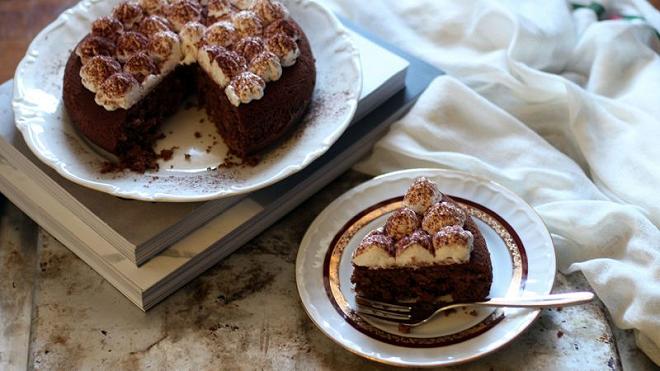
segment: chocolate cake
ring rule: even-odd
[[[471,217],[451,198],[439,192],[435,183],[423,177],[415,180],[404,197],[403,206],[391,214],[384,227],[372,231],[364,237],[352,258],[353,270],[351,282],[355,284],[355,293],[369,299],[388,302],[413,302],[421,304],[430,304],[438,302],[461,302],[482,300],[488,296],[492,280],[492,267],[485,240]]]
[[[311,101],[316,79],[314,59],[309,42],[300,26],[290,17],[286,8],[275,0],[141,0],[137,2],[124,2],[115,7],[111,15],[100,18],[93,22],[90,33],[84,37],[72,52],[66,65],[63,84],[64,105],[72,123],[87,140],[120,158],[120,167],[142,172],[157,167],[153,144],[161,134],[159,128],[164,119],[176,112],[183,101],[191,94],[195,94],[232,153],[244,158],[254,155],[275,143],[300,122]]]

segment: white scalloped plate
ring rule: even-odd
[[[353,287],[350,281],[352,253],[368,230],[382,225],[389,214],[400,206],[402,196],[415,177],[425,176],[437,182],[440,190],[462,204],[475,221],[487,242],[493,268],[493,282],[489,296],[529,296],[546,294],[551,291],[555,276],[555,252],[550,235],[540,218],[530,206],[512,192],[496,183],[461,172],[435,169],[413,169],[386,174],[375,178],[350,190],[331,203],[311,224],[301,243],[296,262],[296,277],[299,294],[306,312],[322,332],[349,351],[375,361],[393,365],[415,367],[447,366],[470,361],[497,350],[511,341],[529,326],[538,316],[539,310],[508,308],[472,312],[462,311],[446,316],[441,316],[407,334],[400,332],[398,327],[359,317],[353,310],[355,303]]]
[[[317,3],[309,0],[284,0],[293,18],[301,25],[310,41],[316,61],[317,81],[310,110],[297,131],[274,149],[265,154],[258,165],[251,167],[236,167],[229,169],[215,169],[226,157],[227,149],[203,111],[184,107],[164,124],[163,131],[167,137],[156,144],[157,150],[178,146],[173,159],[160,162],[160,170],[141,174],[128,172],[100,174],[101,163],[107,160],[80,137],[69,122],[62,103],[62,82],[64,66],[71,50],[88,31],[93,20],[109,13],[118,0],[85,0],[65,12],[35,38],[17,69],[15,77],[13,106],[17,125],[28,145],[38,158],[66,178],[84,186],[121,197],[150,201],[180,202],[209,200],[250,192],[270,185],[302,169],[325,152],[339,137],[350,123],[358,103],[362,84],[361,68],[358,53],[345,29],[331,12]]]

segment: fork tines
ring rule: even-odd
[[[376,317],[388,320],[403,321],[409,320],[412,318],[411,314],[412,307],[408,306],[383,302],[368,299],[360,296],[356,296],[357,309],[359,313]]]

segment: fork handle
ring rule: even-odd
[[[535,297],[503,298],[493,298],[487,301],[470,303],[465,305],[493,307],[531,307],[536,308],[559,307],[581,304],[589,302],[593,300],[594,294],[590,292],[569,292],[571,293],[551,294]]]

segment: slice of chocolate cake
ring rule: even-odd
[[[488,296],[492,280],[492,267],[485,240],[474,222],[456,202],[439,192],[436,184],[423,177],[415,180],[404,197],[403,207],[395,211],[387,220],[385,226],[368,233],[353,254],[353,273],[351,279],[357,294],[369,299],[390,302],[413,302],[424,304],[439,302],[461,302],[482,300]]]

